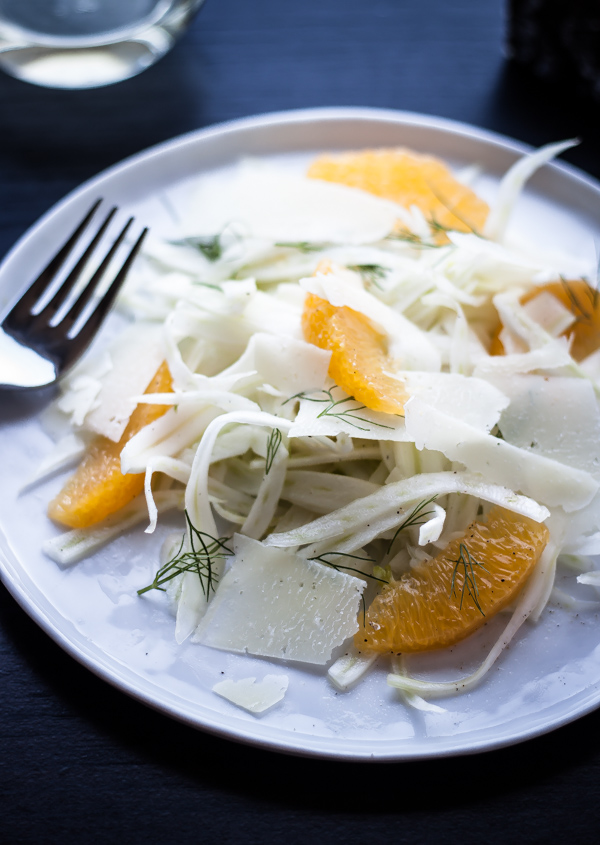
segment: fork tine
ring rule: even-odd
[[[117,210],[116,205],[109,212],[103,222],[79,259],[52,298],[39,313],[34,316],[32,321],[32,325],[45,325],[54,317],[69,295],[89,260],[98,243],[104,234]]]
[[[144,228],[138,239],[132,248],[116,276],[90,316],[73,339],[70,352],[64,364],[63,369],[67,368],[70,364],[71,360],[75,360],[92,340],[111,307],[126,277],[130,267],[141,247],[148,230]]]
[[[81,314],[96,290],[111,260],[124,238],[134,219],[132,216],[127,222],[108,251],[100,265],[68,312],[63,318],[54,328],[59,329],[66,335],[71,329]]]
[[[102,199],[98,199],[92,206],[84,218],[54,257],[50,261],[21,297],[4,321],[9,322],[14,328],[18,328],[24,323],[29,323],[31,309],[38,300],[70,254],[102,201]]]

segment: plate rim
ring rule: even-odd
[[[17,240],[0,261],[0,273],[5,272],[5,267],[22,247],[23,242],[31,237],[53,217],[99,183],[145,161],[162,155],[170,149],[192,145],[201,139],[236,133],[241,130],[259,128],[271,125],[300,123],[317,119],[335,121],[352,120],[392,122],[401,125],[424,127],[480,140],[519,155],[531,152],[535,147],[494,130],[486,129],[455,119],[411,111],[359,106],[323,106],[260,113],[227,120],[198,129],[194,129],[157,143],[130,155],[107,167],[75,187],[55,203],[30,226]],[[576,166],[561,160],[554,160],[546,166],[559,171],[595,190],[600,192],[600,181]]]
[[[20,606],[59,647],[102,680],[149,707],[194,729],[207,731],[217,736],[263,749],[299,756],[358,762],[397,762],[467,755],[504,748],[553,731],[591,712],[600,706],[600,690],[587,692],[587,701],[580,707],[568,709],[559,717],[541,725],[525,727],[509,736],[465,742],[465,734],[456,734],[454,745],[443,749],[434,746],[431,750],[396,749],[387,753],[384,749],[366,748],[372,740],[352,740],[297,733],[288,742],[255,735],[259,722],[240,722],[240,729],[218,723],[227,719],[200,721],[165,701],[160,701],[143,691],[121,673],[119,660],[103,651],[97,655],[79,645],[55,624],[51,617],[35,600],[23,579],[23,574],[37,588],[12,549],[0,525],[0,579]],[[209,139],[272,126],[321,121],[358,121],[409,126],[471,138],[518,155],[531,151],[533,147],[497,132],[452,119],[409,111],[363,107],[319,107],[262,113],[230,120],[187,132],[144,149],[117,162],[74,188],[36,220],[14,244],[0,263],[0,281],[28,244],[56,217],[103,182],[151,160]],[[584,184],[600,197],[600,183],[579,168],[565,162],[553,162],[550,167],[563,172],[568,178]],[[339,749],[317,747],[324,744],[347,746]],[[411,739],[396,741],[409,747]],[[357,747],[349,751],[350,744]]]

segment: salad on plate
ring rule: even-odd
[[[376,662],[388,665],[387,679],[409,706],[436,709],[430,699],[465,692],[477,685],[526,620],[534,623],[559,594],[554,581],[559,558],[579,573],[579,583],[600,586],[592,557],[600,551],[600,311],[595,260],[544,249],[508,229],[511,216],[527,178],[573,143],[552,144],[522,158],[507,172],[490,207],[472,188],[476,167],[454,173],[439,159],[401,148],[319,155],[304,175],[258,160],[242,160],[228,183],[203,181],[190,194],[186,208],[173,209],[178,235],[151,240],[119,299],[124,327],[113,339],[81,362],[62,382],[61,394],[44,417],[57,442],[38,474],[39,479],[78,460],[78,467],[49,506],[49,517],[65,530],[45,543],[44,552],[63,567],[76,563],[134,526],[152,534],[167,511],[181,512],[181,528],[156,545],[156,558],[137,600],[162,592],[165,612],[173,612],[176,641],[267,658],[280,674],[217,684],[214,691],[257,714],[282,699],[287,687],[285,664],[326,667],[329,682],[345,691],[360,681]],[[454,647],[500,615],[506,622],[474,673],[436,682],[410,674],[410,655]]]

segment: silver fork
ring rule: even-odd
[[[92,254],[105,233],[117,210],[114,206],[108,213],[71,271],[41,310],[36,311],[36,307],[47,293],[61,268],[80,240],[102,201],[98,200],[42,272],[29,287],[1,323],[0,344],[0,388],[33,388],[46,386],[52,383],[79,359],[97,332],[109,311],[141,246],[147,231],[146,227],[129,252],[114,278],[89,315],[73,336],[72,330],[97,290],[109,264],[125,237],[133,221],[133,217],[129,219],[112,244],[93,275],[62,317],[55,319],[67,300]]]

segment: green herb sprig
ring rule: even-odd
[[[358,425],[358,421],[364,423],[387,429],[392,429],[393,427],[367,419],[358,415],[357,412],[366,409],[366,405],[359,405],[355,407],[336,410],[348,402],[358,402],[355,398],[351,396],[336,400],[332,394],[332,389],[325,389],[319,392],[325,394],[326,398],[318,398],[310,396],[303,392],[297,394],[285,400],[284,405],[295,399],[304,399],[307,401],[326,404],[326,406],[317,416],[317,418],[330,417],[344,421],[361,431],[368,431],[368,428]]]
[[[486,615],[480,605],[478,588],[476,580],[475,567],[479,567],[487,571],[485,565],[475,559],[470,553],[466,545],[462,543],[459,546],[459,556],[455,563],[451,581],[450,592],[451,597],[456,595],[455,588],[456,577],[459,570],[462,566],[464,577],[461,593],[459,607],[462,611],[463,602],[466,591],[473,601],[480,613],[484,616]]]
[[[221,258],[223,251],[221,241],[221,233],[212,236],[200,237],[188,237],[177,240],[171,240],[170,243],[177,246],[187,246],[192,247],[200,251],[210,262],[214,262]]]
[[[326,242],[311,242],[307,241],[287,242],[276,242],[273,246],[283,248],[294,249],[304,253],[308,253],[320,251],[326,248],[329,244]]]
[[[385,238],[388,240],[395,240],[405,242],[417,249],[437,249],[448,247],[449,244],[432,242],[413,232],[406,230],[391,233]],[[432,234],[446,234],[452,231],[456,231],[456,227],[449,226],[441,223],[433,216],[425,222],[427,222]],[[469,231],[476,235],[480,236],[478,232],[464,219],[453,209],[445,203],[441,197],[437,195],[430,185],[432,191],[441,204],[445,206],[449,212],[453,214]]]
[[[276,428],[272,430],[267,443],[267,450],[265,468],[265,475],[268,475],[272,467],[273,462],[282,440],[283,435],[280,429]]]
[[[437,193],[434,186],[428,182],[428,186],[436,198],[447,211],[455,217],[472,233],[479,236],[479,234],[475,228],[463,217],[457,212],[457,208],[448,204],[444,197]],[[451,227],[447,227],[440,223],[432,216],[431,220],[429,224],[433,231],[441,232],[454,231],[456,230]]]
[[[346,566],[326,559],[332,556],[357,560],[375,564],[375,560],[371,558],[340,552],[327,552],[317,556],[308,558],[311,561],[317,561],[326,565],[338,571],[348,571],[357,573],[375,581],[386,584],[389,580],[380,578],[370,573],[366,573],[356,567]]]
[[[393,240],[407,243],[416,249],[437,249],[447,245],[443,244],[433,243],[412,232],[406,231],[401,231],[399,232],[393,232],[386,236],[386,240]]]
[[[381,290],[381,285],[379,284],[379,280],[385,278],[387,272],[389,272],[389,268],[375,263],[367,263],[361,264],[346,265],[347,269],[358,273],[362,278],[365,283],[374,285]]]
[[[370,573],[366,573],[356,567],[346,566],[326,559],[331,556],[348,558],[372,563],[376,563],[375,559],[358,556],[349,553],[335,552],[325,553],[307,559],[311,561],[316,561],[328,566],[338,571],[346,571],[353,572],[383,584],[388,584],[389,580],[380,578]],[[362,608],[363,614],[363,625],[366,625],[366,604],[364,595],[361,595]]]
[[[217,578],[214,571],[214,567],[217,561],[234,553],[227,545],[225,538],[215,538],[208,534],[197,529],[192,523],[186,509],[185,516],[190,549],[184,552],[186,538],[184,534],[178,550],[172,558],[158,570],[152,583],[136,592],[140,595],[154,589],[165,591],[164,585],[179,575],[186,572],[196,572],[200,579],[202,591],[207,599],[212,591],[216,589]]]
[[[426,508],[436,500],[437,494],[419,502],[397,528],[392,539],[389,544],[388,549],[388,554],[390,553],[393,545],[399,534],[404,530],[412,526],[419,526],[425,523],[429,517],[436,511],[432,510],[425,511]]]
[[[560,278],[561,284],[566,294],[570,304],[570,309],[577,322],[590,322],[597,307],[599,293],[598,288],[594,286],[586,280],[582,280],[586,283],[587,292],[591,302],[591,312],[576,294],[571,283],[562,276]]]

